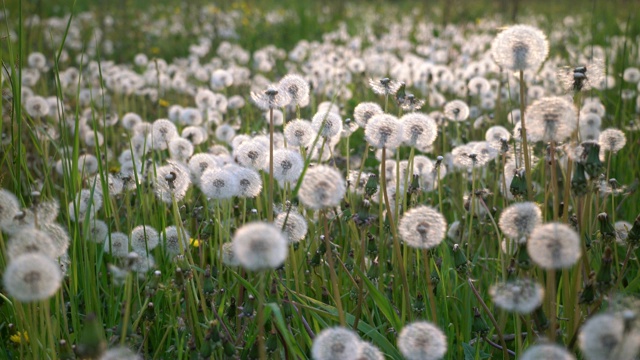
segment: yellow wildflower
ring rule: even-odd
[[[26,331],[24,332],[18,332],[15,334],[10,336],[9,340],[14,343],[16,344],[20,344],[24,342],[24,343],[28,343],[29,342],[29,338],[27,333]]]

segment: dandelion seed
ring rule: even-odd
[[[527,279],[518,279],[496,284],[491,287],[489,292],[495,305],[507,311],[522,314],[530,314],[540,306],[544,298],[544,291],[542,286],[533,280]]]
[[[436,326],[426,321],[417,321],[405,326],[398,335],[398,348],[407,360],[438,360],[443,358],[447,351],[447,339],[444,333]]]
[[[311,351],[313,360],[345,360],[358,359],[362,351],[361,346],[361,342],[357,334],[350,330],[340,327],[335,327],[322,330],[316,337],[313,342]]]
[[[407,211],[400,220],[398,228],[401,237],[407,245],[415,248],[430,249],[439,245],[444,238],[447,230],[447,225],[444,216],[434,209],[427,206],[420,206]]]
[[[277,227],[272,224],[257,222],[244,225],[237,230],[233,238],[233,252],[241,266],[250,271],[257,271],[277,268],[285,261],[288,251],[288,242],[285,236]]]
[[[468,119],[470,114],[470,110],[468,106],[464,101],[458,100],[454,100],[447,103],[444,107],[444,116],[448,119],[455,122],[462,122]]]
[[[307,207],[314,210],[318,210],[339,205],[346,192],[346,186],[344,178],[338,171],[331,167],[322,165],[319,165],[308,169],[303,179],[298,195],[302,204]]]
[[[538,29],[534,27],[526,25],[514,25],[499,33],[493,41],[491,45],[491,54],[495,62],[501,67],[509,70],[518,71],[531,70],[536,71],[547,57],[549,50],[549,45],[545,35]]]
[[[607,129],[600,133],[599,140],[600,145],[602,150],[613,152],[611,153],[616,153],[624,147],[626,143],[626,139],[625,134],[621,131],[617,129]]]
[[[181,255],[184,251],[188,251],[190,235],[185,229],[181,227],[179,233],[176,225],[165,228],[165,229],[162,235],[163,240],[162,244],[167,252],[172,255]]]
[[[503,233],[510,238],[516,240],[519,244],[524,244],[534,229],[542,223],[542,214],[540,209],[535,203],[529,202],[525,202],[521,203],[516,203],[506,208],[500,216],[498,224]]]
[[[539,266],[544,269],[559,269],[568,268],[574,265],[581,256],[580,239],[577,233],[567,225],[556,223],[549,223],[537,227],[532,231],[527,244],[527,250],[532,260]]]
[[[520,359],[523,360],[538,360],[542,359],[549,360],[575,360],[575,357],[564,348],[558,345],[552,344],[540,344],[531,346],[523,353]]]
[[[415,147],[424,148],[432,145],[436,138],[438,130],[435,121],[427,115],[419,113],[410,113],[400,118],[400,122],[402,123],[403,133],[403,140],[406,145]]]
[[[62,279],[61,271],[55,261],[45,255],[38,253],[27,253],[12,260],[5,269],[3,278],[4,286],[8,294],[22,302],[30,302],[48,299],[56,293],[60,287]]]
[[[292,146],[307,147],[311,145],[316,136],[316,133],[312,126],[310,122],[305,120],[299,119],[295,119],[295,120],[288,122],[284,130],[284,134],[286,138],[288,145]]]
[[[403,132],[403,125],[395,116],[387,114],[380,114],[374,116],[370,119],[366,128],[365,129],[365,140],[372,146],[378,148],[385,148],[393,150],[399,146],[402,140]]]
[[[140,225],[131,230],[130,240],[131,246],[134,251],[142,255],[152,250],[158,246],[160,240],[158,231],[152,227],[147,225]]]
[[[292,210],[288,212],[283,212],[279,214],[274,221],[274,223],[277,228],[282,230],[288,239],[289,243],[295,243],[301,241],[306,236],[308,229],[307,221],[303,216]]]

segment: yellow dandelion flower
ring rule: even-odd
[[[24,332],[18,332],[15,334],[10,336],[9,340],[14,343],[17,344],[22,344],[24,340],[24,343],[28,343],[29,342],[29,338],[27,333],[26,331]]]
[[[200,240],[198,239],[191,238],[190,241],[191,245],[196,248],[200,246]]]
[[[164,107],[168,107],[169,106],[169,102],[163,99],[159,99],[158,101],[160,106]]]

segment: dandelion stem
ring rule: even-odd
[[[394,251],[396,258],[403,285],[404,297],[405,298],[403,308],[406,310],[402,312],[403,320],[408,316],[410,318],[410,306],[411,306],[408,282],[402,257],[401,249],[394,220],[393,215],[388,196],[386,181],[386,147],[382,147],[382,163],[380,188],[382,191],[387,212],[387,216],[392,234],[394,247]]]
[[[500,341],[500,344],[502,348],[503,354],[503,359],[509,359],[509,352],[507,348],[505,340],[499,325],[495,318],[486,304],[473,284],[473,280],[468,277],[467,282],[478,301],[486,313],[492,323]]]
[[[327,222],[328,222],[325,210],[321,211],[321,216],[323,221],[324,233],[324,239],[326,250],[325,254],[327,258],[334,296],[334,300],[335,300],[341,326],[346,327],[346,320],[343,308],[340,294],[340,290],[333,257],[333,253],[330,240],[329,239],[329,231]]]
[[[522,147],[524,155],[525,169],[526,177],[527,197],[529,201],[533,201],[532,178],[531,165],[529,153],[525,123],[525,88],[524,73],[521,69],[519,73],[520,89],[520,109],[521,127]]]
[[[274,131],[273,112],[273,108],[269,108],[269,134],[270,138],[269,153],[269,175],[267,213],[267,218],[269,222],[273,222],[273,211],[274,197],[273,193],[274,183],[273,175],[274,171],[273,155],[274,151]]]

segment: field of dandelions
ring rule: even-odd
[[[286,9],[262,10],[245,5],[151,6],[124,21],[117,14],[58,7],[59,17],[24,11],[21,4],[8,9],[3,5],[0,43],[2,103],[0,110],[0,359],[312,359],[319,360],[424,359],[638,359],[640,348],[640,197],[637,191],[640,174],[640,31],[632,16],[600,22],[597,10],[550,20],[540,16],[520,16],[515,23],[497,16],[447,23],[419,11],[397,11],[370,6],[342,4],[340,14],[328,7],[317,13]],[[286,25],[312,26],[307,38]]]

